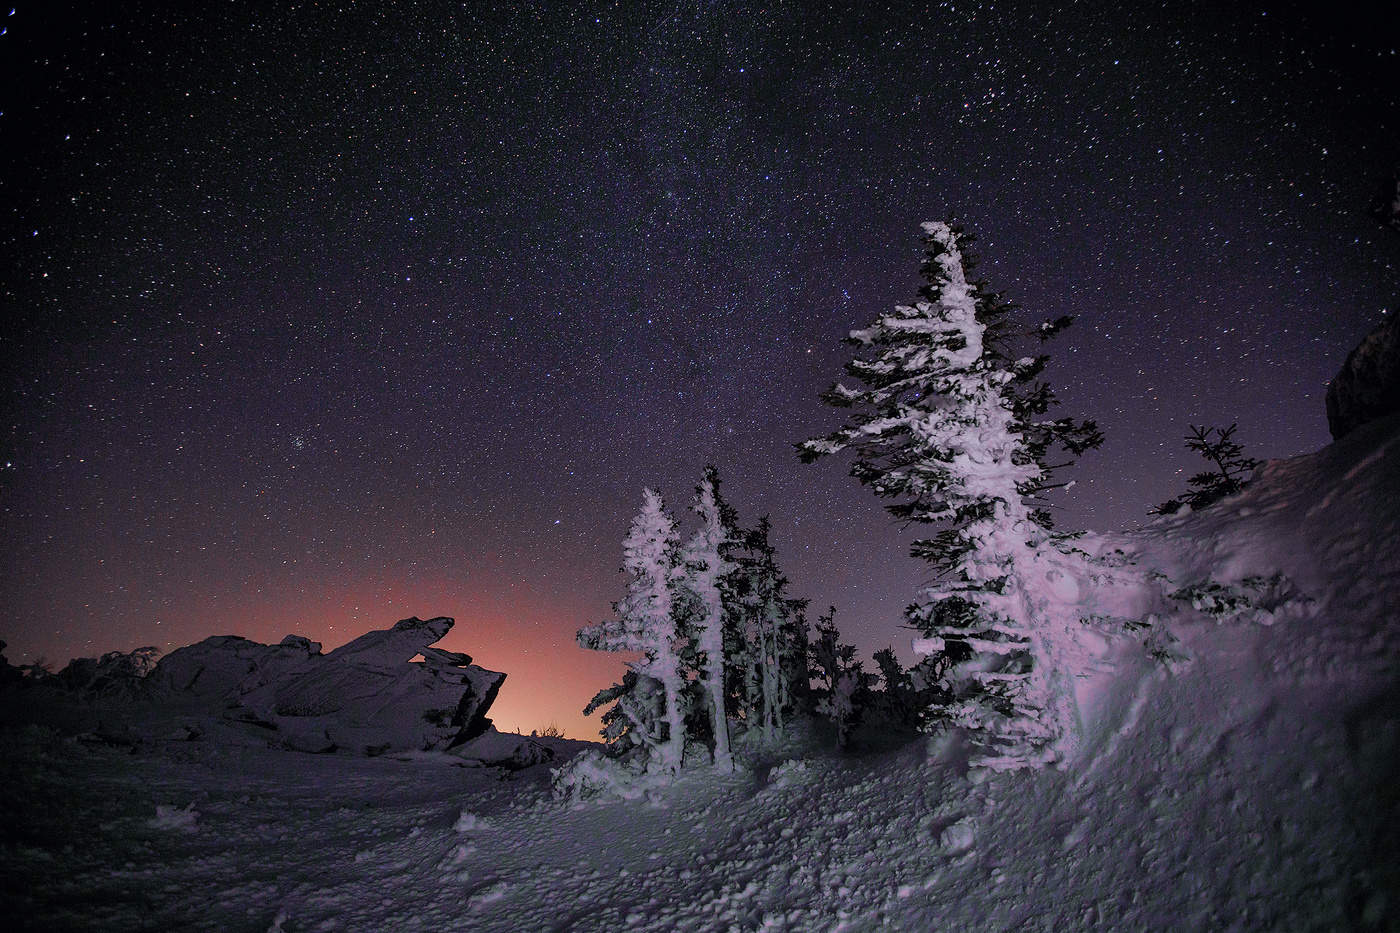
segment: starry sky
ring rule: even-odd
[[[1400,156],[1400,56],[1396,21],[1297,5],[1058,3],[154,3],[118,4],[24,3],[0,14],[0,331],[5,361],[0,467],[0,634],[12,664],[184,643],[226,632],[269,641],[295,631],[333,645],[406,616],[454,615],[458,626],[442,643],[510,676],[492,715],[503,729],[561,725],[573,736],[593,736],[579,709],[621,672],[620,659],[575,648],[572,633],[623,595],[620,542],[649,484],[683,517],[703,463],[716,462],[745,521],[767,513],[795,594],[838,607],[838,621],[864,653],[891,643],[909,658],[899,613],[925,575],[878,504],[835,460],[801,466],[791,445],[839,423],[817,398],[848,358],[840,337],[915,293],[920,220],[955,217],[979,235],[980,275],[1023,305],[1027,322],[1073,313],[1077,324],[1049,347],[1063,413],[1098,419],[1109,440],[1078,463],[1058,501],[1062,529],[1137,525],[1197,467],[1180,445],[1188,423],[1229,424],[1254,456],[1292,456],[1326,444],[1324,385],[1400,287],[1400,246],[1364,210]]]

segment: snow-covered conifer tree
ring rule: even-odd
[[[696,493],[694,509],[700,517],[701,527],[687,544],[683,554],[686,586],[694,593],[698,604],[695,623],[696,646],[703,655],[703,668],[700,673],[708,697],[714,744],[713,758],[716,768],[725,771],[733,770],[726,709],[724,628],[724,582],[735,566],[726,556],[734,545],[733,535],[724,518],[723,502],[718,493],[719,477],[715,467],[707,467]]]
[[[856,659],[854,645],[840,643],[840,637],[834,621],[835,606],[817,619],[816,639],[809,643],[810,677],[819,684],[819,698],[815,709],[830,719],[836,728],[837,748],[847,748],[853,731],[860,721],[863,702],[876,679],[874,675],[864,673],[862,662]]]
[[[584,627],[577,633],[580,645],[594,650],[643,652],[643,658],[629,665],[638,676],[638,684],[652,680],[661,686],[661,713],[666,727],[664,733],[644,710],[636,708],[637,693],[631,690],[617,693],[618,710],[630,720],[630,732],[654,754],[653,765],[660,770],[674,772],[682,766],[685,735],[682,701],[684,682],[679,659],[680,649],[672,608],[671,587],[677,570],[678,552],[676,525],[665,509],[659,492],[646,488],[642,510],[634,520],[624,544],[624,567],[632,576],[626,597],[615,605],[616,618]]]
[[[919,724],[921,710],[911,674],[901,666],[891,646],[874,652],[873,659],[878,667],[882,690],[877,699],[879,710],[883,715],[887,725],[897,728],[911,728]]]
[[[603,728],[600,733],[608,750],[609,757],[627,759],[639,748],[645,756],[649,747],[642,736],[660,735],[665,717],[661,702],[663,693],[656,681],[649,677],[639,677],[635,670],[627,669],[621,682],[599,691],[583,710],[585,717],[605,707],[601,717]]]
[[[1052,612],[1052,601],[1073,601],[1073,558],[1052,545],[1049,514],[1037,497],[1051,485],[1048,452],[1055,446],[1073,456],[1102,442],[1094,423],[1042,418],[1055,399],[1040,377],[1046,357],[1012,357],[1010,304],[966,277],[965,234],[944,222],[923,226],[927,251],[919,300],[880,316],[871,327],[852,332],[851,341],[871,351],[846,366],[860,388],[837,384],[823,397],[831,404],[856,411],[849,423],[827,437],[809,440],[798,446],[804,461],[847,450],[855,453],[851,474],[882,497],[899,500],[886,508],[899,519],[944,526],[935,536],[914,542],[912,553],[934,564],[939,577],[908,610],[907,620],[927,635],[916,647],[926,652],[948,652],[959,660],[949,670],[955,701],[948,714],[980,744],[979,764],[999,770],[1051,761],[1055,744],[1074,730],[1072,688],[1063,672],[1069,657],[1078,653],[1078,617]],[[1036,335],[1047,338],[1069,322],[1064,319],[1042,325]]]
[[[732,589],[734,593],[730,643],[731,680],[735,683],[745,727],[771,741],[783,732],[806,691],[806,625],[803,613],[808,601],[787,596],[788,581],[777,565],[776,550],[770,540],[771,524],[765,516],[756,527],[744,533],[742,553],[737,557]]]

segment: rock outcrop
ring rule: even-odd
[[[320,657],[321,644],[299,636],[288,636],[276,645],[267,645],[238,636],[213,636],[198,643],[175,650],[159,660],[147,681],[150,689],[159,694],[196,698],[212,703],[237,703],[247,693],[302,669],[314,658]]]
[[[31,679],[7,678],[24,695],[14,694],[3,719],[41,721],[63,730],[118,736],[127,744],[145,739],[242,737],[306,751],[346,751],[357,755],[451,749],[487,733],[491,724],[486,715],[507,675],[475,666],[468,655],[432,647],[454,626],[452,618],[404,619],[389,629],[370,632],[324,655],[319,643],[293,635],[272,646],[236,636],[215,636],[172,652],[153,664],[154,648],[75,661],[60,674]]]
[[[242,694],[239,702],[262,720],[272,723],[296,746],[317,750],[326,745],[371,753],[386,751],[446,749],[484,733],[490,721],[485,715],[506,675],[472,665],[469,655],[430,647],[452,627],[453,619],[442,617],[427,620],[405,619],[388,630],[370,632],[323,656],[313,656],[302,666]]]
[[[11,665],[5,657],[4,653],[7,643],[0,639],[0,687],[12,683],[19,683],[23,678],[23,672],[17,667]]]
[[[1326,397],[1326,407],[1329,429],[1334,439],[1339,439],[1361,425],[1400,410],[1400,317],[1391,317],[1366,336],[1348,356],[1341,369],[1329,385]]]
[[[89,698],[134,698],[141,695],[143,679],[154,669],[159,652],[153,645],[127,652],[111,651],[98,658],[79,658],[73,660],[53,678],[56,685]]]

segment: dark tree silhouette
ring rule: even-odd
[[[1188,449],[1199,453],[1212,464],[1213,469],[1196,474],[1188,480],[1188,491],[1180,496],[1170,499],[1150,510],[1151,514],[1172,515],[1188,507],[1193,511],[1202,509],[1222,499],[1240,492],[1248,485],[1250,475],[1260,464],[1259,460],[1244,455],[1242,446],[1232,439],[1238,425],[1232,424],[1227,428],[1192,426],[1185,440]]]

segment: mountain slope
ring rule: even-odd
[[[361,760],[176,742],[139,755],[77,746],[33,729],[5,736],[5,842],[0,848],[0,887],[8,914],[30,928],[283,930],[952,929],[965,930],[1400,929],[1400,855],[1393,832],[1400,815],[1400,417],[1366,425],[1319,453],[1267,465],[1246,492],[1201,513],[1162,519],[1139,531],[1085,538],[1086,549],[1127,554],[1141,583],[1110,597],[1153,611],[1152,626],[1114,645],[1083,691],[1085,738],[1078,757],[1055,771],[970,776],[955,737],[922,741],[892,754],[841,757],[808,744],[764,752],[740,748],[750,767],[730,777],[695,772],[640,801],[567,804],[551,799],[542,766],[501,778],[441,756]]]

